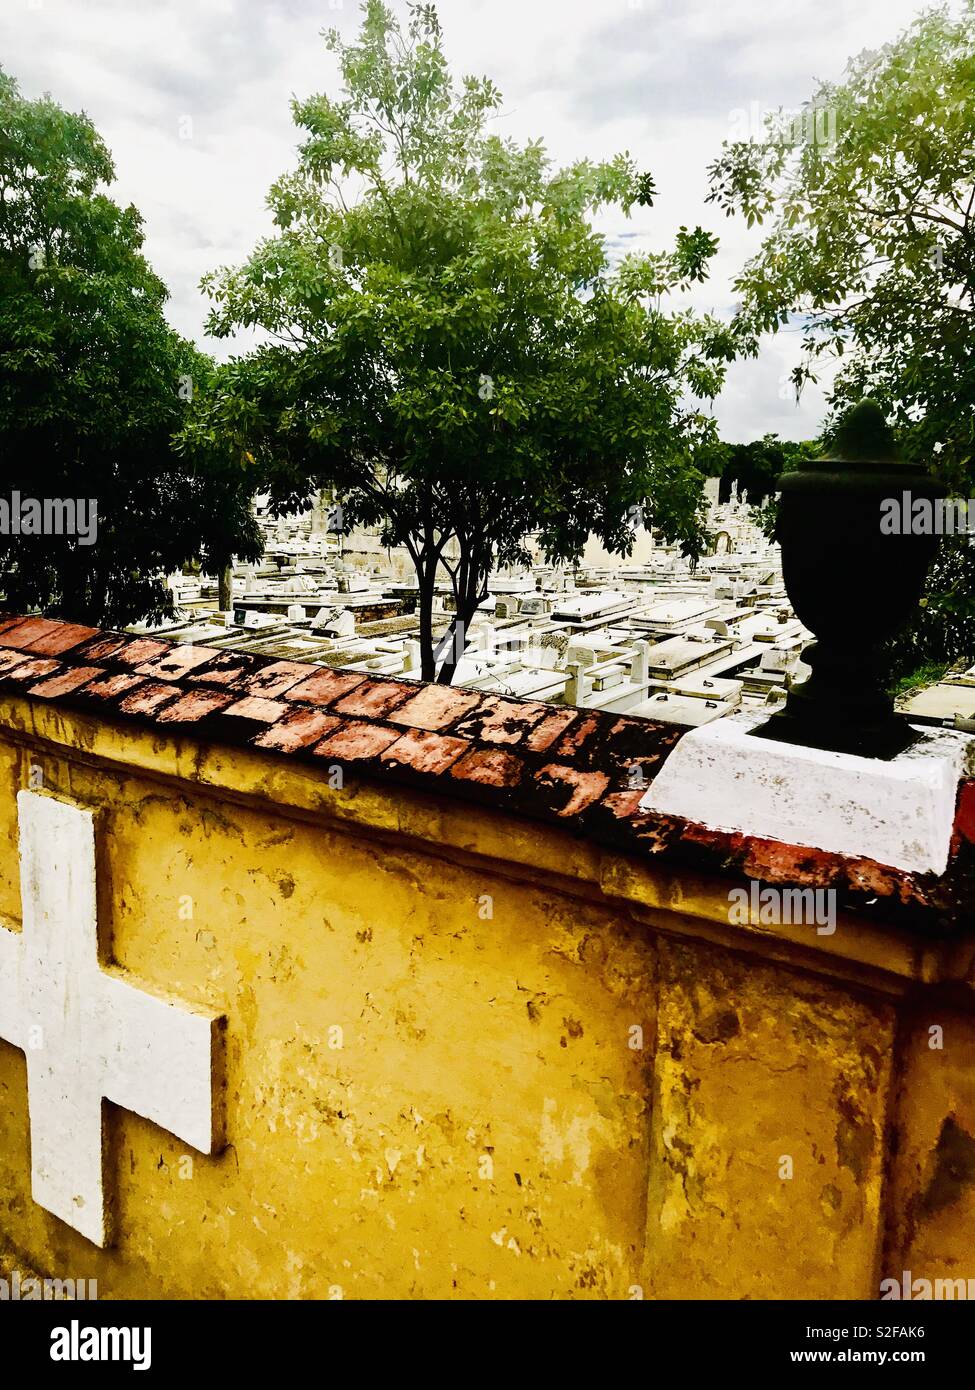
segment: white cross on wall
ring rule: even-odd
[[[35,791],[18,792],[23,930],[16,933],[0,926],[0,1037],[26,1053],[33,1199],[100,1247],[109,1242],[108,1211],[104,1183],[105,1139],[103,1098],[155,1122],[201,1153],[213,1153],[218,1143],[213,1092],[214,1059],[218,1017],[149,995],[126,981],[116,967],[103,970],[98,958],[94,813]]]

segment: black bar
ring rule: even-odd
[[[166,1302],[104,1301],[98,1302],[0,1302],[0,1344],[6,1364],[21,1382],[35,1370],[136,1374],[134,1360],[146,1360],[145,1328],[149,1330],[147,1374],[195,1380],[240,1371],[250,1379],[266,1369],[280,1379],[313,1375],[324,1383],[356,1373],[367,1386],[385,1368],[440,1385],[482,1376],[508,1379],[535,1371],[549,1382],[553,1368],[563,1363],[575,1381],[635,1376],[668,1380],[715,1371],[735,1378],[756,1369],[788,1374],[794,1367],[878,1366],[924,1372],[966,1365],[971,1352],[973,1321],[970,1305],[963,1302],[557,1302]],[[130,1360],[52,1360],[53,1348],[80,1356],[83,1351],[129,1352]],[[137,1330],[126,1346],[123,1333],[102,1340],[102,1328]]]

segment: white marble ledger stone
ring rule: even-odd
[[[766,714],[726,717],[686,733],[672,751],[640,803],[640,809],[676,816],[717,831],[736,833],[878,862],[908,872],[941,874],[947,868],[959,780],[975,768],[975,738],[952,730],[922,728],[922,740],[888,762],[751,737],[750,731],[765,721]]]

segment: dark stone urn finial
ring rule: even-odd
[[[848,410],[839,423],[829,455],[781,476],[776,537],[781,545],[784,583],[794,611],[817,638],[802,654],[814,674],[790,690],[785,707],[754,732],[760,737],[876,758],[892,758],[919,737],[903,717],[895,714],[882,663],[882,647],[912,616],[940,541],[937,534],[914,534],[911,529],[911,500],[945,496],[935,478],[900,460],[891,431],[877,402],[865,399]],[[889,522],[881,529],[884,499],[896,499],[903,524],[892,534]]]

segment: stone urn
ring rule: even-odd
[[[840,422],[830,455],[781,476],[776,538],[781,545],[784,583],[794,611],[817,638],[802,654],[813,675],[790,690],[785,706],[754,733],[760,737],[875,758],[892,758],[920,736],[896,713],[884,679],[882,646],[908,622],[918,605],[926,575],[940,542],[938,534],[919,534],[911,529],[911,502],[918,498],[933,500],[946,494],[935,478],[900,460],[891,431],[877,402],[865,400],[850,408]]]

